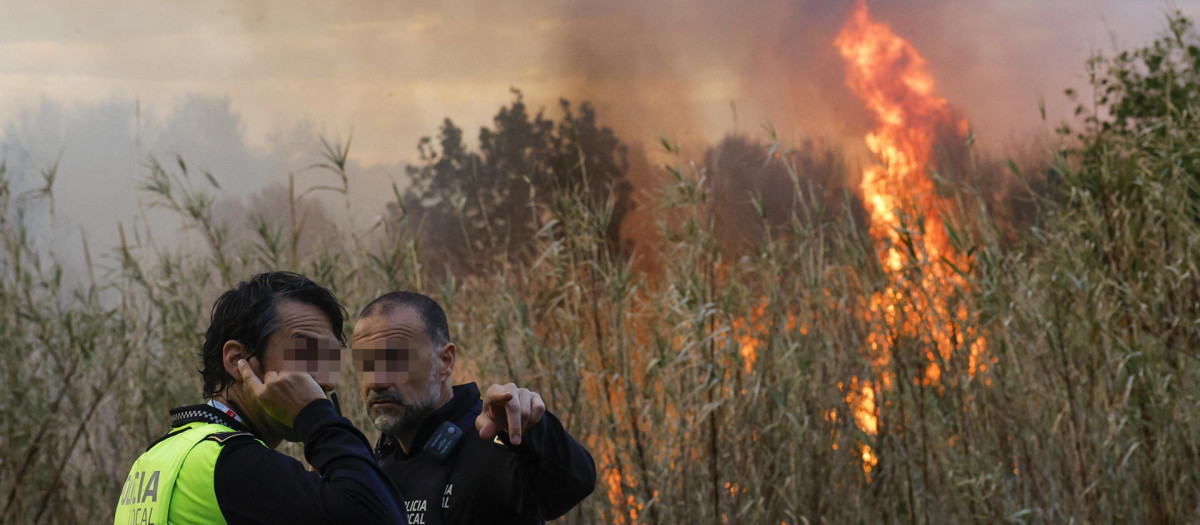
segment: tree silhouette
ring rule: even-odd
[[[804,221],[831,221],[842,220],[849,216],[862,223],[867,218],[856,191],[846,186],[842,168],[843,160],[839,151],[806,139],[794,148],[781,148],[757,141],[743,135],[731,134],[705,152],[704,165],[711,175],[713,218],[715,233],[723,248],[732,253],[740,253],[752,248],[769,229],[786,230],[793,215]],[[798,198],[797,185],[806,198]],[[789,172],[789,166],[794,169],[796,181]]]
[[[624,253],[620,238],[620,224],[633,205],[630,195],[633,189],[625,177],[628,169],[627,149],[609,128],[597,125],[595,109],[587,102],[574,109],[566,99],[560,100],[561,120],[552,120],[541,110],[531,116],[520,91],[513,89],[514,102],[501,108],[493,120],[493,127],[480,129],[478,153],[471,151],[464,141],[463,130],[445,118],[436,145],[428,136],[418,144],[423,164],[406,168],[414,183],[402,198],[404,211],[421,227],[422,249],[434,269],[447,268],[455,274],[484,272],[495,264],[530,256],[536,234],[572,202],[601,208],[611,204],[602,247],[615,254]],[[574,201],[558,198],[565,194],[578,196]],[[392,204],[393,215],[398,214],[401,206]]]

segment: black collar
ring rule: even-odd
[[[453,396],[421,424],[414,439],[412,448],[409,453],[405,454],[394,437],[386,434],[381,434],[375,450],[377,458],[395,453],[408,457],[420,452],[426,442],[440,426],[445,421],[455,421],[478,404],[481,398],[478,386],[474,383],[453,386]]]
[[[223,425],[237,431],[249,432],[253,433],[248,427],[223,412],[208,404],[199,404],[179,407],[169,410],[172,418],[172,428],[177,428],[195,422],[213,423]]]

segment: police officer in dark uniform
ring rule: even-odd
[[[330,292],[297,273],[277,272],[256,275],[221,296],[214,306],[202,353],[205,403],[172,409],[172,428],[134,463],[115,511],[115,524],[314,523],[405,523],[394,488],[374,461],[368,441],[351,423],[340,415],[324,393],[332,390],[343,342],[343,310]],[[318,472],[307,471],[300,462],[272,449],[283,439],[305,443],[305,458]]]
[[[375,451],[380,466],[403,495],[410,523],[439,524],[534,524],[564,515],[593,491],[597,477],[591,455],[568,434],[556,417],[547,411],[540,395],[512,384],[492,386],[482,394],[474,383],[452,386],[451,379],[457,349],[449,339],[447,318],[441,307],[427,296],[410,292],[395,292],[379,297],[364,308],[354,328],[352,345],[362,394],[369,415],[382,434]]]

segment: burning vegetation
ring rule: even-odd
[[[938,139],[964,141],[969,131],[967,120],[956,117],[946,100],[935,95],[935,83],[918,51],[883,24],[870,19],[866,3],[860,1],[835,42],[847,64],[847,83],[875,116],[876,126],[864,139],[876,162],[865,168],[859,188],[870,217],[869,233],[876,246],[879,261],[887,283],[870,298],[869,316],[877,330],[868,337],[866,350],[876,369],[871,379],[853,377],[847,397],[861,430],[871,435],[878,434],[880,405],[876,401],[878,389],[893,389],[897,380],[925,387],[938,385],[945,366],[967,371],[969,378],[988,367],[980,361],[985,344],[970,313],[968,274],[973,263],[961,243],[953,246],[950,237],[963,223],[954,223],[952,202],[937,191],[932,175],[937,171],[933,149]],[[892,364],[895,347],[906,347],[926,361],[901,376]],[[868,474],[877,461],[869,445],[862,445],[864,469]]]
[[[24,220],[52,195],[53,168],[45,191],[15,194],[0,163],[0,347],[8,380],[0,391],[0,521],[92,522],[108,519],[125,475],[118,471],[163,430],[155,425],[170,407],[195,399],[193,358],[206,304],[234,277],[266,269],[295,269],[332,288],[351,311],[385,290],[422,289],[446,305],[465,378],[527,384],[592,452],[601,475],[597,493],[564,519],[578,523],[1177,522],[1200,520],[1200,414],[1196,349],[1200,346],[1200,157],[1192,145],[1200,142],[1200,43],[1186,18],[1173,17],[1168,35],[1149,47],[1088,63],[1101,106],[1062,128],[1042,160],[1007,163],[1006,184],[996,183],[998,163],[973,150],[968,122],[941,96],[918,51],[858,3],[833,45],[845,60],[847,84],[875,119],[865,141],[873,157],[860,169],[817,139],[793,145],[732,135],[694,162],[670,139],[655,154],[621,142],[588,105],[562,103],[557,113],[531,113],[518,93],[472,150],[449,119],[409,174],[416,182],[373,224],[340,232],[339,244],[326,244],[338,212],[315,207],[311,192],[349,195],[348,144],[326,143],[325,159],[305,176],[324,181],[288,186],[286,211],[258,210],[251,234],[224,220],[215,178],[198,179],[184,161],[150,164],[142,186],[150,204],[176,214],[202,252],[152,242],[143,227],[128,226],[118,247],[88,257],[89,276],[75,287],[52,256],[32,247]],[[342,405],[361,429],[373,428],[356,402]],[[363,214],[347,200],[344,213],[358,225]],[[279,202],[277,191],[254,202]]]

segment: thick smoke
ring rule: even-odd
[[[256,213],[279,221],[287,219],[286,190],[289,174],[295,173],[299,188],[336,183],[331,175],[303,168],[322,161],[318,131],[312,126],[299,126],[268,138],[264,147],[248,145],[240,116],[231,110],[227,99],[193,96],[182,99],[164,116],[143,110],[136,100],[110,100],[71,107],[46,99],[6,126],[0,139],[0,153],[11,188],[25,210],[24,221],[40,250],[55,250],[71,276],[83,276],[83,237],[96,265],[113,267],[112,251],[119,243],[119,226],[123,226],[130,241],[138,230],[141,239],[168,250],[192,243],[191,248],[204,250],[199,240],[182,234],[183,220],[178,214],[150,207],[154,196],[138,187],[148,176],[152,159],[175,172],[181,159],[189,172],[190,185],[219,197],[214,209],[217,220],[231,227],[233,242],[250,242],[247,226]],[[343,211],[345,198],[320,195],[306,200],[304,209],[310,210],[309,229],[316,239],[334,239],[331,229],[352,219],[319,208],[322,198],[329,209]],[[383,210],[386,193],[378,182],[352,191],[349,199],[362,202],[364,210]],[[353,162],[347,170],[370,181],[386,181],[400,166],[364,167]],[[51,201],[37,192],[47,185],[43,174],[54,172]],[[354,220],[360,225],[372,219],[369,212]],[[211,187],[205,174],[211,175],[220,188]]]
[[[613,125],[634,140],[647,141],[664,132],[686,143],[697,138],[711,145],[730,132],[760,134],[763,123],[770,123],[786,137],[829,137],[848,147],[861,146],[861,137],[871,126],[870,115],[846,88],[844,68],[832,42],[853,6],[853,0],[701,2],[570,2],[557,32],[564,44],[556,50],[564,86],[558,93],[594,100]],[[965,3],[942,0],[868,1],[874,18],[892,26],[895,32],[912,43],[930,63],[940,93],[967,115],[983,148],[1000,149],[1014,138],[1042,128],[1038,99],[1045,100],[1051,127],[1073,110],[1061,93],[1066,88],[1082,88],[1086,85],[1085,62],[1089,55],[1143,43],[1165,28],[1165,5],[1155,9],[1142,2],[1073,0],[1048,4],[992,0]],[[1185,13],[1200,10],[1200,2],[1176,2]]]
[[[168,162],[179,154],[198,172],[211,171],[228,194],[247,198],[321,158],[317,134],[352,136],[352,198],[360,226],[382,212],[393,180],[404,187],[403,164],[415,161],[418,138],[435,134],[442,118],[453,118],[471,139],[510,98],[510,87],[522,89],[531,107],[555,108],[559,97],[595,103],[601,120],[646,156],[633,162],[647,172],[664,160],[655,145],[662,134],[684,144],[687,157],[698,159],[730,133],[765,139],[763,125],[773,126],[786,146],[802,145],[808,139],[827,140],[852,156],[864,154],[861,140],[872,118],[845,85],[845,71],[832,43],[854,0],[631,1],[393,2],[182,4],[138,0],[100,10],[86,4],[5,2],[0,26],[0,126],[9,174],[26,190],[38,187],[38,172],[59,160],[53,242],[78,250],[79,224],[102,247],[116,240],[116,221],[136,221],[137,194],[133,187],[151,153]],[[1043,98],[1051,127],[1073,109],[1060,94],[1063,88],[1086,86],[1084,63],[1089,54],[1145,43],[1164,28],[1164,5],[1136,0],[1065,0],[1058,2],[879,0],[869,2],[874,18],[890,25],[928,60],[940,93],[970,121],[979,147],[997,150],[1042,127],[1037,102]],[[1178,0],[1173,4],[1192,17],[1200,11],[1200,0]],[[48,207],[30,220],[49,222]]]
[[[416,142],[449,115],[470,132],[485,124],[508,99],[510,86],[523,90],[532,106],[554,107],[558,97],[591,101],[628,141],[654,141],[663,132],[681,141],[715,143],[730,131],[756,135],[764,122],[771,122],[786,135],[857,140],[870,121],[843,84],[843,70],[831,43],[853,4],[853,0],[762,0],[674,2],[516,0],[512,2],[364,2],[212,5],[132,2],[101,11],[55,4],[16,4],[0,22],[0,120],[12,120],[43,96],[69,102],[138,98],[162,114],[188,93],[227,97],[254,145],[304,119],[336,129],[356,129],[358,158],[368,165],[413,160]],[[1090,53],[1146,42],[1164,27],[1163,5],[1139,0],[1067,0],[1050,3],[1009,1],[878,0],[869,2],[875,17],[889,24],[928,58],[941,92],[970,117],[984,146],[999,147],[1013,134],[1040,127],[1037,99],[1044,97],[1052,120],[1070,114],[1060,90],[1085,84],[1084,62]],[[1174,2],[1189,15],[1200,11],[1198,0]]]

